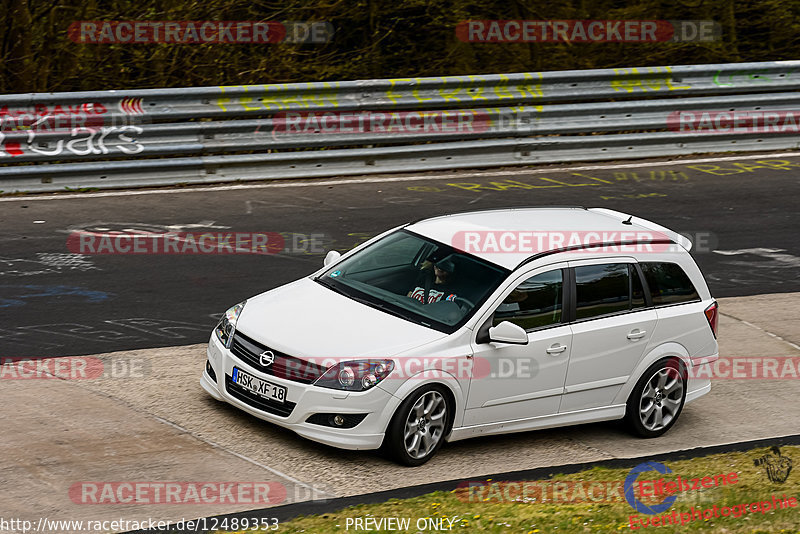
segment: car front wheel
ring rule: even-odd
[[[418,466],[428,461],[435,453],[441,445],[444,439],[450,413],[447,399],[443,391],[437,386],[426,386],[416,391],[403,402],[395,414],[388,428],[385,446],[391,454],[399,463],[409,466]]]
[[[684,364],[679,360],[674,358],[657,362],[647,369],[634,388],[627,402],[626,419],[629,427],[634,434],[644,438],[652,438],[660,436],[667,432],[675,423],[681,412],[685,402],[687,386],[687,377]]]

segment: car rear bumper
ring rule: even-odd
[[[693,401],[710,392],[712,371],[711,365],[720,358],[718,352],[712,355],[698,358],[692,358],[691,361],[692,366],[689,370],[687,393],[685,402],[688,403]]]

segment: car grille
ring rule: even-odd
[[[231,348],[233,354],[253,368],[263,373],[284,379],[305,384],[311,384],[325,372],[326,367],[303,359],[291,356],[263,345],[241,333],[236,331]],[[266,366],[261,364],[260,355],[266,351],[271,351],[274,355],[274,360],[272,364]]]
[[[263,398],[233,382],[231,376],[226,374],[225,381],[226,391],[232,396],[238,400],[250,406],[269,413],[283,417],[289,417],[296,406],[296,403],[287,401],[281,402]]]

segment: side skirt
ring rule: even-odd
[[[619,419],[623,418],[625,414],[625,404],[604,407],[536,417],[488,424],[454,428],[448,438],[450,442],[481,435],[504,434],[530,430],[550,428]]]

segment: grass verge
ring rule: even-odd
[[[633,485],[633,496],[654,509],[671,494],[646,495],[657,490],[645,481],[675,482],[681,476],[683,490],[673,493],[675,501],[658,514],[638,513],[625,497],[625,479],[632,470],[597,467],[569,475],[554,474],[549,480],[497,482],[488,479],[477,479],[468,487],[401,500],[393,499],[383,503],[353,506],[331,513],[296,518],[280,525],[279,533],[384,532],[473,532],[576,533],[628,531],[670,533],[699,532],[720,532],[734,534],[800,533],[800,474],[791,468],[793,458],[800,461],[800,446],[785,446],[780,449],[759,447],[745,452],[730,452],[664,463],[673,472],[661,474],[653,470],[641,472]],[[645,495],[639,483],[644,481]],[[788,476],[780,482],[788,469]]]

